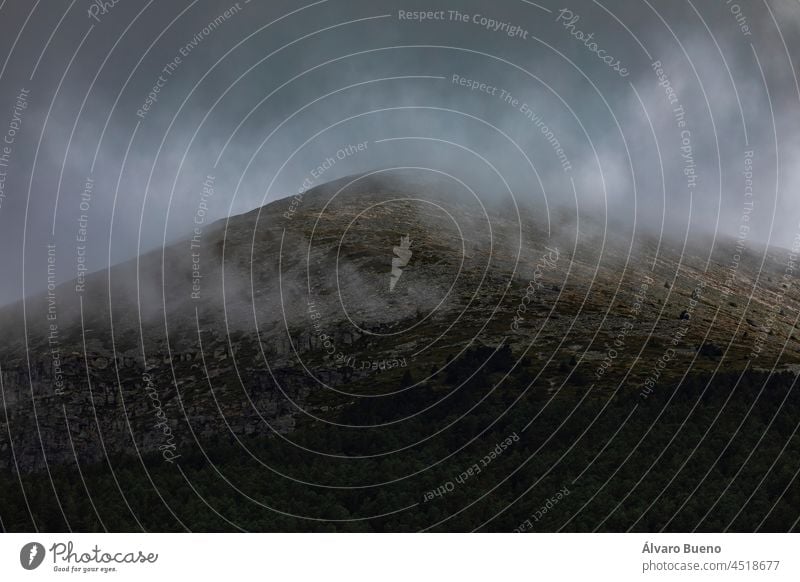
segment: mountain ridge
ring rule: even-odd
[[[551,390],[591,383],[609,391],[623,382],[632,393],[649,394],[691,364],[700,372],[735,369],[776,359],[784,370],[799,363],[791,313],[798,311],[798,293],[781,281],[782,250],[769,249],[766,270],[759,270],[757,257],[743,257],[730,285],[725,284],[731,248],[721,247],[703,257],[703,248],[693,244],[685,254],[647,234],[631,240],[622,232],[599,233],[590,221],[583,231],[561,215],[548,223],[522,203],[522,222],[516,222],[516,211],[497,201],[487,204],[436,180],[415,173],[406,181],[401,173],[348,177],[312,189],[287,219],[291,197],[207,226],[194,250],[190,238],[88,277],[82,298],[57,288],[56,337],[53,343],[46,299],[28,300],[28,337],[19,337],[19,305],[4,311],[6,338],[0,357],[7,421],[0,435],[15,434],[24,453],[12,459],[10,443],[0,439],[0,464],[33,470],[72,460],[74,447],[81,459],[97,462],[109,451],[156,452],[164,445],[164,425],[177,446],[190,447],[196,437],[211,441],[243,435],[290,435],[300,423],[335,423],[357,396],[367,397],[406,390],[401,377],[408,371],[420,382],[444,372],[472,346],[509,346],[517,365],[524,365]],[[394,249],[408,235],[411,255],[392,289]],[[766,341],[770,334],[786,340],[782,355],[780,342]],[[24,427],[38,426],[44,441]],[[67,439],[64,427],[77,427]]]

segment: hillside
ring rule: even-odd
[[[227,529],[232,522],[187,500],[211,495],[236,523],[263,530],[338,529],[395,531],[431,527],[450,514],[442,529],[475,528],[532,487],[546,498],[569,481],[585,485],[545,528],[592,528],[639,477],[649,476],[635,513],[618,514],[603,528],[689,528],[700,504],[716,503],[726,478],[736,485],[704,527],[719,530],[736,512],[752,484],[769,475],[773,467],[739,466],[761,449],[769,460],[797,437],[791,429],[797,405],[791,373],[800,364],[795,329],[799,296],[788,273],[790,250],[749,248],[739,258],[735,240],[699,235],[680,241],[559,209],[549,214],[524,198],[482,197],[434,176],[399,171],[347,178],[194,232],[190,239],[88,277],[80,294],[70,282],[55,289],[55,304],[36,296],[0,312],[4,339],[0,354],[4,414],[0,419],[0,493],[8,500],[2,516],[8,527],[30,528],[29,518],[56,531],[69,523],[87,531],[101,528],[84,494],[94,490],[114,529],[140,529],[146,507],[169,507],[149,528]],[[493,464],[492,474],[448,498],[446,510],[428,502],[441,481],[446,484],[502,442],[514,452]],[[684,507],[646,501],[669,485],[673,472],[699,491]],[[488,529],[516,529],[539,502],[528,498]],[[16,472],[49,517],[25,515]],[[788,473],[767,480],[776,502],[791,504]],[[575,517],[607,477],[613,484],[590,513]],[[511,488],[462,514],[455,513],[494,486]],[[766,507],[736,522],[741,529],[755,528]],[[400,511],[394,519],[373,519],[387,506]],[[136,489],[137,511],[120,479]],[[66,510],[49,488],[66,492]],[[767,528],[793,527],[778,519]],[[705,481],[706,466],[717,480]],[[741,468],[748,480],[735,482]]]

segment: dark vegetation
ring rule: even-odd
[[[798,528],[800,493],[796,478],[800,465],[800,399],[793,374],[754,372],[688,376],[681,384],[663,377],[647,400],[633,384],[614,391],[593,386],[584,371],[578,369],[579,380],[559,390],[542,378],[530,385],[539,369],[526,362],[507,374],[515,361],[509,349],[471,349],[430,381],[388,397],[355,399],[334,418],[341,425],[381,425],[359,429],[316,422],[305,422],[287,438],[267,436],[241,438],[248,451],[228,437],[182,449],[177,464],[165,463],[160,456],[121,457],[77,471],[76,465],[52,468],[52,483],[47,473],[0,477],[0,518],[6,531],[140,531],[234,531],[238,528],[253,531],[468,531],[511,531],[530,518],[534,531],[693,531],[785,531]],[[536,511],[565,486],[570,492],[535,522]],[[498,444],[514,433],[520,438],[484,464]],[[452,489],[425,502],[426,493],[452,482]],[[405,372],[400,385],[413,385],[415,372]],[[716,345],[700,348],[704,355],[718,357]],[[477,463],[481,472],[456,480]]]

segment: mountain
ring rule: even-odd
[[[0,418],[0,513],[4,530],[77,531],[236,531],[466,531],[474,529],[505,531],[688,531],[783,531],[796,527],[798,449],[797,335],[798,293],[792,282],[796,249],[759,248],[734,239],[698,233],[682,239],[607,220],[593,211],[550,208],[533,197],[476,192],[434,173],[394,170],[345,178],[196,230],[183,241],[0,310],[2,414]]]
[[[783,275],[791,252],[778,248],[737,250],[737,241],[720,237],[679,241],[614,225],[608,230],[592,216],[570,216],[563,209],[548,215],[528,200],[481,196],[434,174],[398,170],[346,178],[195,231],[190,239],[88,277],[80,294],[72,282],[58,287],[51,297],[35,297],[0,312],[5,337],[0,355],[6,421],[0,429],[0,466],[28,471],[74,460],[96,462],[113,453],[139,454],[161,450],[169,457],[190,444],[247,435],[286,436],[302,423],[333,423],[355,399],[412,391],[400,381],[405,371],[422,383],[441,373],[470,348],[509,346],[515,367],[525,363],[550,392],[590,384],[604,390],[622,389],[647,396],[683,373],[738,369],[796,365],[799,345],[793,327],[799,293]]]

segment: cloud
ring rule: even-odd
[[[756,193],[751,225],[753,240],[789,245],[798,223],[798,95],[783,40],[793,55],[800,39],[795,2],[770,3],[784,37],[782,41],[768,11],[743,8],[752,33],[746,37],[726,5],[658,6],[659,14],[644,3],[614,13],[627,28],[592,2],[575,2],[570,9],[581,16],[580,24],[608,54],[620,55],[631,74],[621,79],[547,13],[521,2],[489,7],[477,1],[460,4],[459,11],[522,26],[531,33],[527,40],[493,32],[471,21],[410,23],[396,19],[398,3],[385,1],[322,5],[287,16],[267,29],[258,29],[298,7],[249,4],[202,39],[167,77],[162,69],[225,8],[205,5],[179,15],[184,7],[162,6],[146,12],[124,33],[138,11],[121,5],[95,25],[60,87],[49,116],[45,116],[66,64],[58,55],[72,54],[88,28],[84,13],[70,15],[43,57],[32,87],[33,103],[7,184],[13,192],[0,211],[3,272],[22,274],[23,225],[26,227],[25,292],[44,290],[43,250],[48,242],[57,244],[59,281],[75,276],[79,192],[88,174],[99,184],[89,217],[88,261],[93,270],[117,263],[191,234],[204,179],[212,173],[219,188],[208,210],[208,221],[244,212],[296,192],[316,173],[315,184],[352,174],[396,166],[424,166],[447,172],[473,186],[488,203],[512,204],[508,190],[541,213],[575,209],[574,180],[579,208],[599,220],[623,221],[659,232],[663,224],[678,237],[688,228],[734,235],[742,221],[744,152],[753,149]],[[681,129],[650,64],[660,59],[685,110],[698,176],[697,189],[689,193],[681,153]],[[32,65],[21,50],[10,57],[0,98],[6,112],[14,91],[28,78]],[[26,29],[25,42],[42,47],[55,23],[37,12]],[[21,297],[20,277],[6,277],[0,285],[0,303],[10,303]],[[145,119],[136,114],[161,75],[166,80]],[[28,14],[9,5],[0,28],[16,28]],[[454,75],[478,81],[496,90],[472,90],[451,81]],[[367,141],[366,152],[337,159],[341,147]],[[58,195],[55,235],[49,234]],[[36,143],[45,121],[41,147],[35,159]]]

